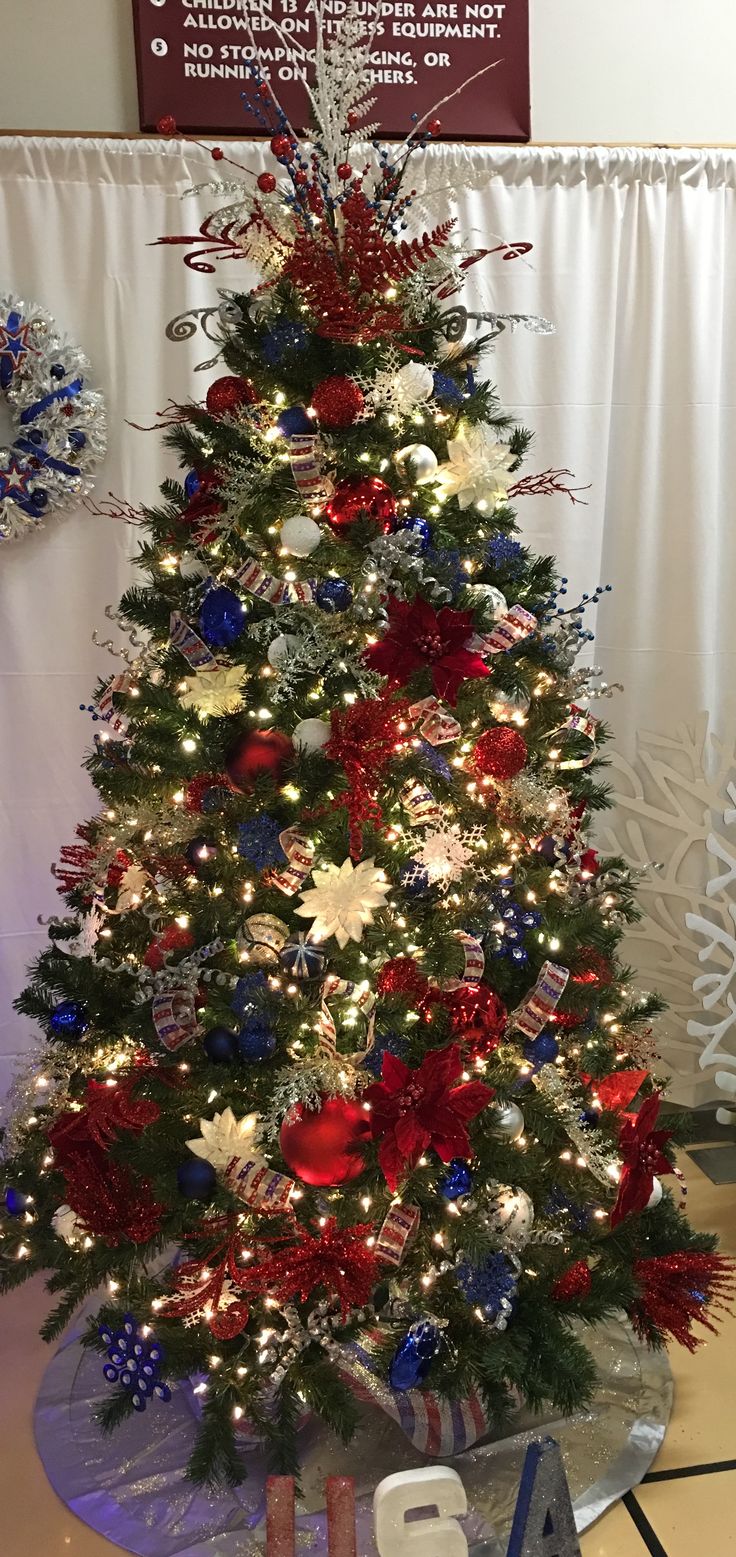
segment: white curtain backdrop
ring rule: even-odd
[[[586,506],[572,507],[563,496],[523,500],[523,537],[535,548],[557,554],[573,594],[613,584],[598,610],[592,658],[626,693],[598,709],[615,727],[612,778],[620,800],[601,837],[638,864],[658,859],[664,868],[645,887],[646,920],[627,948],[645,986],[658,985],[673,1004],[660,1038],[676,1098],[693,1101],[714,1085],[697,1067],[703,1038],[686,1030],[701,1015],[692,987],[702,940],[684,920],[688,910],[730,925],[727,895],[704,896],[711,869],[705,843],[732,775],[736,726],[734,579],[736,572],[734,386],[736,375],[736,156],[724,151],[439,148],[431,150],[431,168],[452,188],[461,233],[488,247],[497,239],[532,242],[527,259],[489,258],[469,272],[468,307],[547,316],[556,323],[556,336],[502,333],[489,366],[507,406],[537,433],[527,471],[565,465],[589,488]],[[219,369],[194,370],[217,349],[200,333],[176,342],[164,334],[172,317],[216,301],[214,289],[245,283],[245,266],[229,261],[211,278],[185,268],[181,249],[149,247],[160,234],[195,231],[214,200],[207,192],[181,202],[184,190],[211,177],[211,163],[199,150],[157,141],[0,139],[1,289],[43,304],[90,356],[108,399],[109,450],[95,496],[111,491],[134,503],[153,500],[168,463],[155,434],[134,431],[128,422],[151,423],[168,399],[200,398]],[[87,702],[97,675],[115,664],[90,641],[93,625],[110,635],[104,605],[116,602],[130,578],[135,531],[81,510],[49,522],[45,530],[0,553],[0,851],[0,1089],[35,1035],[10,1009],[28,962],[45,942],[36,917],[60,908],[48,866],[95,804],[80,764],[92,731],[78,704]],[[231,152],[258,172],[266,163],[261,148],[244,144]],[[726,945],[719,954],[727,971],[736,956]]]

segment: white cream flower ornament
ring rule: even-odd
[[[456,496],[461,510],[474,504],[492,507],[506,499],[510,481],[509,469],[515,458],[508,445],[497,438],[495,429],[488,424],[479,423],[472,425],[462,425],[455,438],[448,441],[448,461],[439,467],[436,478],[446,497]]]
[[[215,1114],[211,1120],[199,1119],[201,1136],[186,1142],[188,1148],[198,1157],[210,1162],[215,1169],[224,1170],[233,1158],[257,1154],[255,1145],[259,1120],[257,1113],[249,1114],[237,1120],[231,1108],[227,1107],[223,1112]]]
[[[373,858],[354,865],[348,857],[340,867],[331,862],[313,873],[314,885],[301,894],[304,901],[294,910],[298,916],[315,920],[310,933],[313,941],[322,941],[334,936],[342,950],[351,939],[357,942],[362,939],[364,927],[373,923],[373,910],[385,907],[389,886],[381,869],[376,867]]]
[[[196,710],[200,718],[219,717],[239,711],[243,706],[242,684],[244,673],[243,667],[238,665],[188,674],[186,680],[186,690],[178,694],[182,707]]]

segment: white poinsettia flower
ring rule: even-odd
[[[199,1119],[200,1137],[187,1141],[187,1146],[193,1154],[211,1163],[215,1169],[224,1169],[233,1158],[255,1153],[255,1145],[259,1120],[258,1115],[254,1113],[237,1119],[231,1108],[227,1107],[223,1112],[215,1114],[211,1120]]]
[[[310,933],[313,940],[320,941],[334,936],[342,950],[350,940],[361,941],[365,925],[373,924],[373,910],[381,908],[385,905],[389,888],[381,869],[376,867],[373,859],[362,861],[355,865],[348,857],[340,867],[330,862],[313,874],[314,886],[302,893],[303,902],[295,909],[296,915],[315,920]]]
[[[401,367],[396,375],[405,403],[409,406],[419,404],[425,401],[431,396],[434,386],[434,378],[432,370],[425,364],[412,361]]]
[[[179,700],[184,708],[196,710],[200,718],[218,717],[237,712],[244,706],[242,687],[244,671],[242,665],[188,674],[186,691],[179,693]]]
[[[505,500],[511,480],[509,470],[515,459],[508,445],[497,438],[496,430],[488,424],[462,425],[455,438],[448,441],[448,461],[440,466],[436,478],[441,485],[446,497],[457,496],[459,505],[463,510],[473,504],[491,507]]]

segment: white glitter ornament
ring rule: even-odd
[[[292,733],[292,740],[295,747],[302,752],[310,754],[315,753],[323,748],[329,740],[331,735],[331,724],[318,718],[309,718],[299,722]]]
[[[412,479],[416,485],[426,484],[434,478],[438,470],[438,458],[429,446],[415,442],[399,450],[394,456],[394,461],[398,469]]]
[[[68,1204],[61,1204],[54,1213],[52,1217],[52,1226],[54,1233],[66,1243],[70,1248],[79,1247],[83,1244],[86,1234],[83,1226],[78,1219],[76,1214]]]
[[[199,1119],[200,1136],[187,1141],[188,1148],[196,1156],[211,1163],[216,1170],[224,1170],[232,1159],[254,1154],[258,1123],[258,1114],[252,1113],[237,1119],[231,1108],[227,1107],[224,1111],[215,1114],[211,1120]]]
[[[340,867],[331,862],[313,873],[314,886],[302,893],[303,901],[295,910],[296,916],[314,919],[310,934],[313,941],[322,941],[334,936],[342,950],[351,939],[358,942],[362,939],[364,927],[374,922],[374,910],[384,907],[389,889],[383,871],[376,867],[373,858],[354,865],[349,857]]]
[[[267,651],[268,662],[274,669],[280,669],[293,655],[300,645],[301,640],[295,634],[281,634],[272,640]]]
[[[507,444],[498,440],[495,429],[489,424],[478,423],[461,427],[456,436],[448,442],[448,461],[438,468],[437,478],[446,497],[456,496],[461,510],[473,505],[491,509],[506,499],[511,480],[509,469],[515,458]]]
[[[313,519],[303,515],[290,518],[283,523],[280,534],[280,540],[283,547],[292,555],[302,558],[307,557],[315,551],[323,539],[323,533],[319,525]]]

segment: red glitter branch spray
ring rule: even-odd
[[[560,493],[568,496],[573,505],[588,505],[576,495],[581,491],[590,489],[589,485],[582,487],[569,486],[569,481],[574,479],[574,473],[566,469],[549,469],[541,473],[527,475],[508,489],[509,500],[526,496],[549,495]]]
[[[380,700],[357,702],[344,711],[333,711],[331,718],[331,736],[325,748],[325,755],[343,768],[348,781],[348,788],[335,799],[334,806],[347,808],[349,820],[350,855],[355,859],[361,858],[363,846],[363,825],[370,821],[377,826],[382,820],[382,811],[375,795],[382,773],[395,754],[397,742],[409,716],[409,702],[388,702]]]
[[[691,1352],[695,1351],[704,1338],[693,1333],[692,1325],[696,1322],[712,1333],[718,1332],[708,1309],[730,1312],[726,1300],[732,1300],[736,1289],[736,1264],[722,1255],[697,1251],[683,1251],[636,1261],[633,1267],[633,1274],[640,1288],[639,1298],[628,1313],[635,1331],[647,1344],[655,1344],[663,1338],[676,1340]]]

